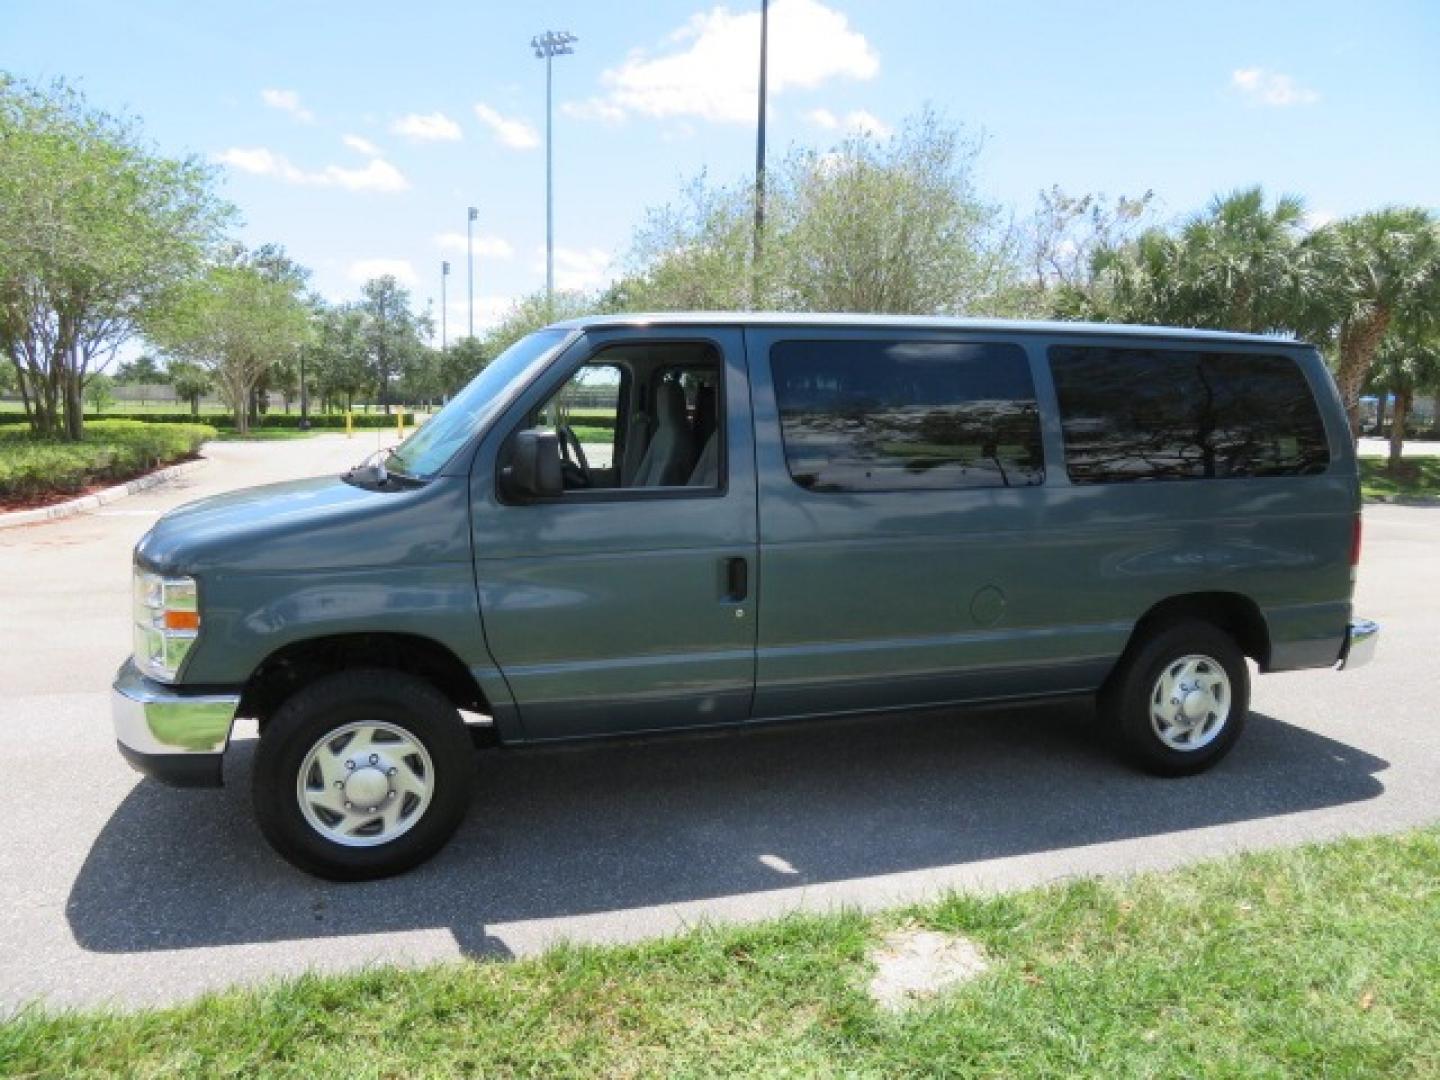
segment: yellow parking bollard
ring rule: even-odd
[[[347,437],[353,437],[353,414],[348,410],[345,415],[345,425]]]

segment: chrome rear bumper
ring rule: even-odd
[[[1365,619],[1352,619],[1348,627],[1338,661],[1338,669],[1345,670],[1359,667],[1368,663],[1373,659],[1377,645],[1380,628],[1378,623]]]
[[[181,786],[218,786],[221,782],[221,764],[239,702],[239,694],[203,692],[195,693],[161,684],[142,676],[129,660],[118,671],[112,690],[112,717],[116,739],[122,755],[137,770],[165,782]]]

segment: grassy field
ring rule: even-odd
[[[10,1075],[545,1076],[1335,1076],[1424,1077],[1440,1071],[1440,828],[1251,856],[1123,881],[1084,881],[994,897],[962,896],[881,916],[798,916],[749,928],[704,928],[671,940],[617,948],[562,947],[538,959],[515,962],[463,962],[416,971],[377,968],[358,975],[315,977],[213,996],[183,1007],[132,1014],[24,1012],[0,1028],[0,1069]],[[897,1015],[877,1009],[865,994],[868,949],[880,933],[904,923],[964,934],[984,947],[991,969],[966,986]]]
[[[1367,498],[1395,498],[1440,497],[1440,455],[1406,457],[1402,459],[1398,469],[1393,472],[1388,469],[1385,457],[1364,457],[1360,458],[1362,493]]]
[[[159,466],[190,457],[205,440],[216,437],[215,428],[201,424],[149,424],[132,420],[88,421],[82,442],[35,438],[24,426],[0,426],[0,502],[32,502],[63,498],[98,483],[116,483]]]

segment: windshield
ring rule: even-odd
[[[423,479],[436,475],[466,441],[508,403],[510,387],[524,384],[532,374],[544,365],[569,336],[566,330],[541,330],[519,340],[489,364],[443,408],[394,449],[386,460],[386,468],[398,474]]]

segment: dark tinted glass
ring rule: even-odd
[[[1062,418],[1068,474],[1073,483],[1300,475],[1323,471],[1330,461],[1324,427],[1310,388],[1294,359],[1283,355],[1065,346],[1048,350]]]
[[[774,345],[771,360],[788,469],[797,484],[817,492],[874,491],[1034,485],[1043,482],[1043,457],[1033,385],[1024,351],[1016,345],[877,341],[793,341]]]

